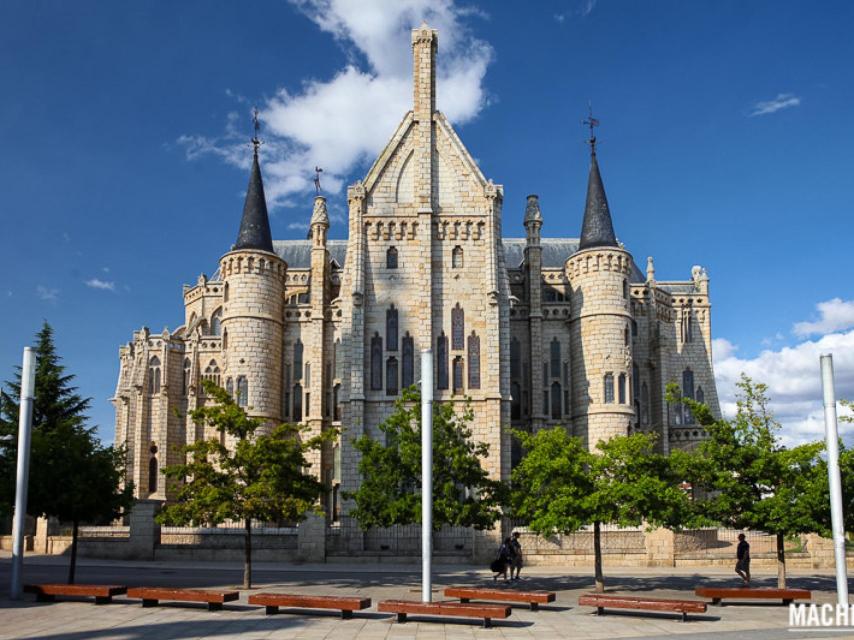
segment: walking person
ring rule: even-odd
[[[494,572],[493,580],[496,581],[499,575],[503,576],[505,581],[508,581],[507,572],[509,566],[510,566],[512,557],[511,538],[507,537],[499,548],[497,558],[491,563],[490,568]]]
[[[750,546],[746,539],[745,534],[741,533],[738,537],[739,542],[737,548],[737,561],[735,569],[736,573],[742,578],[745,587],[750,587]]]
[[[515,531],[510,541],[510,547],[512,554],[510,568],[510,574],[511,580],[520,580],[520,572],[523,565],[523,555],[521,545],[519,541],[520,536],[520,532]],[[514,568],[515,570],[515,578],[514,575]]]

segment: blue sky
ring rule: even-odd
[[[789,438],[819,435],[818,352],[834,350],[840,395],[854,396],[854,306],[850,270],[854,120],[853,4],[845,2],[619,2],[612,0],[517,2],[287,0],[117,3],[7,0],[0,4],[0,195],[0,250],[5,272],[0,292],[0,377],[7,380],[43,318],[54,324],[60,351],[84,394],[93,396],[92,418],[108,441],[113,437],[111,398],[117,375],[117,348],[143,323],[156,332],[182,322],[181,286],[212,270],[235,237],[247,178],[251,107],[261,108],[265,137],[265,170],[275,238],[301,238],[311,210],[311,168],[321,164],[333,214],[332,237],[345,237],[344,188],[363,174],[409,105],[409,29],[425,17],[440,30],[439,106],[448,113],[485,174],[505,187],[504,234],[519,236],[526,194],[540,194],[547,236],[578,236],[582,213],[588,162],[581,123],[590,99],[600,121],[600,163],[618,234],[641,265],[653,254],[659,279],[688,278],[692,264],[704,265],[711,276],[716,368],[727,407],[733,381],[742,369],[768,382]]]

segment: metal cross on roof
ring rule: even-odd
[[[593,117],[592,108],[592,103],[589,103],[588,106],[589,111],[587,119],[583,120],[581,124],[588,126],[590,130],[590,137],[588,142],[591,146],[591,150],[595,153],[595,149],[596,139],[594,131],[594,128],[600,125],[600,121]]]
[[[320,177],[320,173],[322,173],[323,169],[317,166],[315,168],[315,173],[314,184],[316,188],[316,192],[319,196],[321,190]]]

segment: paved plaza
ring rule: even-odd
[[[254,592],[273,591],[336,595],[353,594],[371,597],[375,606],[347,621],[331,613],[265,615],[263,608],[247,605],[247,592],[220,612],[210,612],[202,605],[174,603],[144,610],[138,602],[116,597],[113,604],[101,606],[82,602],[35,603],[31,595],[16,603],[8,601],[10,561],[6,553],[0,560],[0,639],[25,638],[44,640],[231,639],[293,638],[317,640],[442,639],[488,638],[521,640],[531,638],[697,638],[701,639],[854,638],[854,632],[788,630],[788,608],[778,605],[735,604],[709,608],[708,612],[682,624],[675,616],[651,613],[613,613],[599,618],[588,607],[577,607],[577,597],[591,589],[591,574],[577,570],[562,571],[533,567],[523,573],[522,588],[556,590],[557,601],[535,613],[517,605],[509,619],[495,622],[493,629],[484,629],[475,621],[425,621],[417,618],[401,625],[391,615],[376,613],[376,603],[387,598],[420,599],[418,565],[307,565],[289,566],[266,563],[256,564]],[[231,562],[186,564],[81,560],[76,581],[133,585],[234,588],[241,582],[241,565]],[[729,572],[717,569],[647,569],[606,567],[606,585],[610,593],[693,598],[693,589],[697,584],[735,586],[738,582]],[[67,558],[35,556],[26,558],[25,582],[65,581]],[[436,588],[459,584],[492,586],[491,574],[479,567],[437,567],[434,578]],[[791,586],[813,589],[815,602],[833,602],[834,579],[831,573],[791,572]],[[774,586],[776,578],[767,572],[756,575],[757,586]]]

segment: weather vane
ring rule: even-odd
[[[262,143],[259,137],[260,125],[259,112],[257,108],[253,108],[253,116],[254,136],[251,141],[254,148],[254,152],[257,157],[259,147]]]
[[[592,102],[588,102],[588,107],[589,111],[588,118],[582,121],[582,124],[588,126],[590,130],[590,137],[588,142],[591,146],[591,150],[595,153],[596,136],[595,137],[594,128],[600,125],[600,121],[593,117],[592,108]]]
[[[320,175],[323,171],[323,169],[316,165],[315,170],[314,186],[315,184],[317,196],[319,195],[321,190]]]

